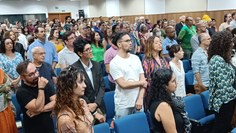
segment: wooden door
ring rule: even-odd
[[[51,21],[55,18],[57,18],[62,22],[66,21],[65,20],[66,15],[67,16],[71,16],[71,13],[48,13],[48,20]]]

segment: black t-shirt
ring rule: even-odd
[[[155,101],[157,102],[152,102],[151,106],[150,107],[151,118],[152,120],[154,131],[157,131],[159,133],[165,133],[165,132],[162,122],[157,121],[155,117],[155,112],[157,108],[162,101]],[[177,111],[177,110],[172,108],[173,113],[175,121],[176,127],[178,133],[182,133],[186,132],[184,130],[184,121],[180,113],[178,112]]]
[[[21,88],[20,86],[18,89],[16,95],[18,101],[21,107],[21,109],[23,113],[23,124],[25,131],[25,133],[53,133],[55,132],[52,118],[51,117],[51,111],[49,112],[42,113],[38,115],[31,118],[26,114],[27,109],[25,107],[30,101],[37,98],[38,94],[38,87],[31,87],[27,85],[22,82]],[[45,95],[45,105],[49,103],[50,101],[50,97],[56,93],[53,91],[53,87],[52,89],[49,84],[47,84],[44,91]]]
[[[49,82],[48,82],[51,87],[54,88],[54,84],[52,78],[55,77],[56,77],[56,76],[53,70],[51,65],[45,62],[44,61],[40,67],[37,67],[37,68],[39,72],[40,77],[42,77],[46,78]]]

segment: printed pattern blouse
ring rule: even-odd
[[[222,57],[218,55],[215,55],[210,59],[209,64],[209,76],[210,80],[209,87],[209,109],[214,111],[219,112],[220,108],[223,105],[221,104],[227,103],[232,100],[236,98],[236,89],[232,86],[234,82],[235,77],[235,73],[234,70],[230,64],[226,63]]]

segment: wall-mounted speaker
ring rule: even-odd
[[[79,18],[83,17],[84,19],[85,17],[84,10],[79,10]]]

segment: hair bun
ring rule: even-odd
[[[172,46],[167,45],[169,46],[166,46],[166,50],[170,51],[171,47]]]

